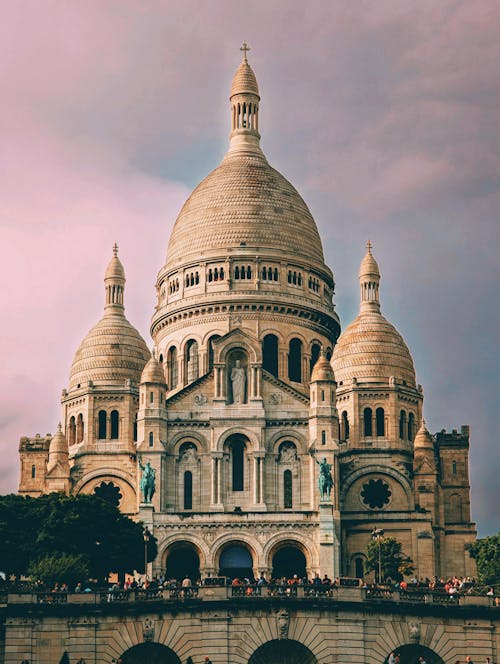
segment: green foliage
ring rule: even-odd
[[[500,584],[500,531],[498,534],[481,539],[472,544],[469,550],[470,556],[476,560],[479,581],[485,585],[494,586]]]
[[[374,571],[376,579],[380,582],[389,578],[395,581],[402,580],[403,576],[411,575],[414,571],[413,560],[402,552],[402,545],[395,537],[382,537],[369,542],[367,550],[367,558],[365,562],[365,572],[369,572]],[[381,574],[381,579],[378,578],[379,574],[379,552],[380,550]]]
[[[58,555],[83,556],[87,559],[90,577],[103,580],[112,572],[122,572],[142,571],[144,566],[144,546],[142,525],[133,521],[121,513],[116,507],[94,495],[81,495],[69,497],[56,492],[36,498],[11,495],[0,497],[0,529],[2,533],[0,540],[0,559],[3,572],[16,575],[26,574],[31,564],[41,559]],[[148,546],[148,561],[154,560],[157,554],[156,540],[152,537]]]
[[[53,585],[57,582],[61,583],[66,582],[69,586],[73,586],[79,581],[85,580],[89,578],[89,565],[87,557],[83,555],[64,554],[64,555],[45,556],[37,561],[33,561],[28,568],[28,573],[32,579],[40,580],[47,585]]]

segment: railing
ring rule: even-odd
[[[194,599],[206,602],[232,599],[243,602],[249,598],[296,600],[312,601],[316,600],[360,602],[372,603],[379,602],[430,604],[445,606],[479,605],[487,607],[499,607],[495,598],[482,595],[464,594],[459,593],[451,594],[442,589],[415,588],[401,589],[379,586],[361,587],[350,584],[291,584],[249,584],[225,586],[208,585],[187,587],[175,586],[164,588],[154,588],[125,590],[113,588],[80,593],[52,592],[35,590],[31,592],[23,591],[16,593],[1,592],[0,603],[9,605],[14,604],[34,604],[50,606],[73,604],[119,604],[151,602],[181,602]]]

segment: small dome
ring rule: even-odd
[[[121,262],[118,257],[118,247],[115,242],[113,249],[113,256],[110,261],[106,270],[105,276],[105,280],[111,279],[116,280],[123,280],[125,283],[125,273],[124,268]]]
[[[367,251],[360,265],[359,271],[359,275],[360,279],[364,277],[373,277],[380,278],[380,273],[379,268],[377,262],[373,256],[371,250],[372,246],[370,240],[367,243]]]
[[[62,431],[61,423],[59,422],[57,430],[51,440],[49,448],[49,457],[54,456],[52,455],[67,454],[68,452],[68,447],[65,435]]]
[[[331,366],[325,355],[321,354],[314,366],[311,375],[310,382],[325,381],[335,381],[335,377]]]
[[[423,418],[421,426],[416,434],[414,442],[414,449],[416,453],[419,450],[427,450],[434,451],[434,442],[432,436],[427,429]]]
[[[415,371],[413,361],[406,343],[394,326],[385,319],[378,311],[362,313],[348,326],[340,337],[334,349],[332,360],[332,366],[337,382],[350,383],[354,377],[360,382],[388,382],[391,375],[413,387],[416,387]]]
[[[75,355],[71,369],[69,390],[76,389],[80,385],[85,386],[90,380],[96,385],[123,384],[127,378],[139,384],[142,371],[150,355],[149,349],[141,335],[129,322],[124,315],[108,313],[92,328],[83,340]]]
[[[233,78],[231,87],[230,98],[237,94],[253,94],[259,97],[259,91],[256,77],[251,67],[245,57],[239,66]]]
[[[166,384],[164,373],[161,365],[155,357],[152,354],[144,369],[141,376],[141,383],[147,383]]]

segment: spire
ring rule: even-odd
[[[118,245],[115,243],[113,247],[113,256],[108,265],[104,278],[106,294],[105,311],[112,313],[123,313],[124,309],[124,296],[125,274],[123,266],[118,257]]]
[[[259,104],[260,99],[257,81],[254,73],[248,62],[247,54],[250,49],[245,41],[240,48],[243,54],[243,58],[233,78],[230,95],[231,111],[231,128],[229,152],[240,151],[261,153],[259,142],[258,122]]]
[[[379,286],[380,282],[380,272],[376,261],[372,254],[372,244],[369,239],[366,245],[367,251],[361,263],[359,271],[360,291],[361,295],[360,308],[360,313],[365,312],[380,312]]]

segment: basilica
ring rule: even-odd
[[[342,330],[334,303],[335,283],[333,273],[325,263],[321,239],[309,209],[295,188],[268,162],[260,146],[260,91],[244,45],[243,57],[230,86],[230,144],[221,164],[202,180],[180,210],[169,241],[164,265],[159,268],[151,326],[152,344],[147,343],[125,316],[125,271],[115,246],[104,276],[105,294],[103,314],[78,347],[61,400],[61,421],[55,435],[20,438],[20,494],[34,496],[53,491],[99,495],[145,525],[158,540],[158,555],[149,573],[171,577],[322,575],[361,578],[368,545],[375,531],[397,538],[414,563],[418,577],[474,574],[467,546],[476,539],[476,528],[470,517],[469,428],[430,434],[423,419],[423,388],[417,383],[413,358],[402,336],[382,313],[381,273],[369,241],[359,267],[360,304],[358,317]]]

